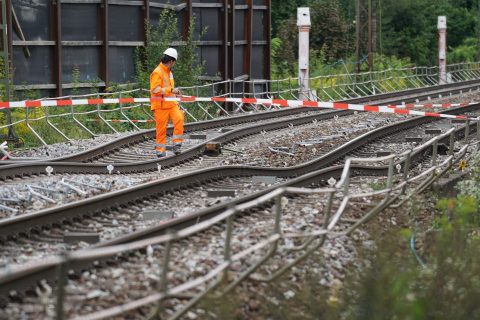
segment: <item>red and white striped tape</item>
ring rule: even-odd
[[[478,121],[480,118],[473,118],[462,115],[453,115],[411,110],[406,110],[417,106],[412,104],[395,106],[374,106],[332,102],[320,102],[304,100],[265,99],[249,98],[204,97],[185,96],[173,98],[124,98],[102,99],[86,99],[64,100],[52,100],[32,101],[0,102],[0,108],[33,108],[47,106],[61,106],[84,105],[132,103],[149,103],[152,101],[163,101],[192,102],[226,102],[270,105],[276,105],[284,107],[316,107],[343,110],[350,110],[371,112],[423,116],[446,118],[454,119],[473,120]],[[431,107],[440,106],[448,107],[457,106],[465,106],[469,104],[431,104]]]
[[[412,104],[392,105],[387,107],[394,108],[404,108],[408,109],[421,108],[447,108],[460,107],[464,107],[469,105],[478,104],[478,102],[470,102],[466,103],[455,103],[435,104]]]

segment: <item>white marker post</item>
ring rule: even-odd
[[[446,84],[447,82],[446,65],[446,31],[447,29],[446,16],[438,16],[438,25],[437,25],[439,37],[439,84]]]
[[[297,25],[299,29],[299,56],[298,61],[299,75],[299,83],[300,89],[299,96],[300,100],[305,100],[310,98],[309,81],[309,33],[311,25],[310,14],[309,8],[305,7],[297,8]]]

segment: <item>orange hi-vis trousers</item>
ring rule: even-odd
[[[174,127],[173,136],[173,144],[180,144],[183,142],[184,120],[184,114],[178,105],[167,109],[163,109],[159,108],[154,110],[154,116],[156,124],[156,145],[155,150],[158,152],[166,152],[166,136],[167,130],[168,120],[171,119]]]

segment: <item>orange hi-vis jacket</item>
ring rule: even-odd
[[[176,97],[172,92],[174,86],[174,82],[173,75],[169,68],[162,63],[160,63],[153,71],[150,76],[150,93],[152,98],[159,97]],[[178,102],[174,101],[156,101],[153,99],[151,103],[151,110],[162,109],[169,109],[175,106],[178,106]],[[159,87],[161,89],[154,93],[155,88]]]

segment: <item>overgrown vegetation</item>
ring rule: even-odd
[[[458,194],[455,198],[439,199],[434,209],[422,198],[414,198],[400,211],[395,210],[396,226],[385,227],[383,222],[370,222],[369,229],[374,245],[365,245],[365,240],[357,241],[358,252],[346,277],[341,276],[327,285],[322,280],[324,274],[314,267],[321,263],[324,254],[321,250],[312,254],[304,264],[275,282],[266,284],[245,284],[237,293],[218,298],[206,298],[199,307],[206,309],[207,319],[227,318],[236,319],[252,318],[257,319],[359,319],[363,320],[406,319],[416,320],[431,319],[480,319],[480,306],[477,299],[480,294],[480,222],[479,218],[480,180],[480,152],[469,165],[472,170],[468,177],[457,185]],[[422,231],[415,235],[412,228],[418,223],[424,223]],[[256,294],[255,286],[259,286],[262,294]],[[412,239],[416,245],[411,247]]]
[[[374,36],[376,45],[375,50],[377,59],[384,63],[384,59],[393,59],[420,66],[437,65],[437,16],[447,15],[448,37],[448,62],[453,63],[479,60],[479,52],[477,36],[479,22],[477,2],[466,0],[441,0],[437,1],[421,0],[416,1],[406,0],[391,1],[373,0],[372,4],[376,9],[376,32]],[[318,67],[322,68],[340,61],[349,61],[356,63],[364,61],[355,61],[355,30],[356,18],[355,1],[343,0],[272,0],[272,77],[279,78],[295,75],[298,46],[298,29],[296,25],[296,7],[307,6],[311,8],[311,69],[318,72]],[[377,63],[374,68],[379,71]]]
[[[370,266],[362,272],[352,277],[354,285],[343,292],[341,308],[345,310],[342,314],[345,318],[366,319],[476,319],[480,317],[480,307],[477,302],[480,291],[480,211],[479,207],[480,191],[480,154],[478,154],[472,163],[472,171],[469,177],[457,185],[459,193],[455,198],[440,199],[436,206],[437,210],[431,231],[427,232],[421,252],[425,265],[423,266],[416,261],[410,249],[401,243],[408,244],[411,239],[411,232],[400,232],[388,239],[377,238],[378,248]]]
[[[159,18],[158,24],[152,26],[147,20],[146,25],[146,31],[147,37],[145,46],[137,49],[135,58],[136,76],[136,80],[140,88],[149,88],[149,78],[151,73],[160,62],[164,52],[173,42],[178,41],[182,38],[177,29],[178,22],[174,11],[168,10],[163,10]],[[199,84],[199,78],[204,72],[203,62],[199,58],[197,51],[198,46],[195,41],[200,39],[203,33],[195,36],[194,19],[192,18],[189,24],[188,33],[183,45],[178,48],[178,60],[173,70],[176,86],[191,86]]]

